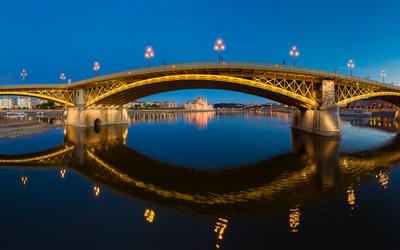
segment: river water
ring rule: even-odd
[[[342,135],[340,139],[319,137],[290,129],[290,114],[284,113],[150,113],[133,115],[130,126],[103,127],[99,129],[82,130],[71,128],[57,128],[42,134],[0,141],[0,249],[397,249],[397,234],[400,230],[400,202],[398,198],[400,190],[400,136],[396,136],[400,125],[388,118],[347,118],[342,121]]]

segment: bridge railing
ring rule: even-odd
[[[167,65],[157,66],[161,69],[170,68],[175,66],[177,69],[199,67],[213,67],[230,68],[228,67],[243,68],[247,67],[252,69],[257,68],[261,70],[269,69],[284,72],[301,73],[313,75],[321,77],[326,77],[339,78],[345,80],[364,83],[374,85],[376,85],[387,88],[393,88],[400,89],[400,87],[398,84],[392,83],[391,84],[371,79],[368,77],[363,77],[346,75],[341,73],[322,70],[317,70],[309,68],[279,64],[253,63],[255,62],[227,62],[222,64],[214,62],[208,63],[201,62],[199,63],[178,64],[174,65]],[[152,69],[157,68],[156,66]]]
[[[214,62],[195,62],[193,63],[184,63],[155,66],[112,74],[104,76],[100,76],[93,79],[90,79],[75,83],[73,86],[81,85],[87,82],[90,82],[96,79],[100,81],[103,80],[127,75],[144,74],[153,72],[155,73],[173,69],[180,70],[198,68],[230,68],[234,68],[268,70],[280,72],[311,75],[323,78],[338,78],[342,80],[350,81],[350,82],[366,84],[378,86],[385,88],[400,90],[400,86],[394,83],[390,84],[364,77],[352,76],[328,71],[311,69],[302,67],[279,64],[272,64],[248,62],[226,62],[222,63]]]
[[[384,88],[400,90],[400,85],[394,83],[390,84],[364,77],[351,76],[334,72],[327,71],[287,65],[281,64],[272,64],[248,62],[226,62],[222,63],[214,62],[197,62],[193,63],[184,63],[164,65],[156,66],[110,74],[76,82],[72,84],[40,84],[18,85],[0,85],[0,89],[19,89],[42,88],[75,88],[90,82],[106,80],[119,77],[138,74],[144,74],[153,72],[155,73],[173,69],[180,70],[198,68],[240,68],[244,69],[246,68],[251,69],[268,70],[280,72],[311,75],[323,78],[333,78],[340,79],[352,82],[380,86]]]

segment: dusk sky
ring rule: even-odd
[[[380,79],[380,71],[384,69],[387,73],[387,81],[400,82],[400,20],[399,15],[400,1],[290,1],[286,0],[274,1],[235,1],[150,1],[95,1],[71,0],[65,1],[39,0],[37,1],[2,1],[0,11],[1,38],[0,43],[0,84],[23,84],[19,74],[24,67],[29,72],[25,83],[60,83],[59,76],[62,71],[74,81],[94,77],[92,66],[96,59],[102,64],[100,74],[105,74],[145,67],[144,50],[147,45],[152,45],[155,51],[154,65],[193,62],[217,61],[217,55],[213,49],[214,41],[220,37],[224,39],[227,49],[223,54],[225,61],[280,63],[284,60],[291,62],[288,52],[293,43],[299,47],[300,57],[297,61],[299,66],[348,73],[346,65],[349,58],[353,59],[356,66],[354,73],[360,76],[369,76],[374,79]],[[208,98],[211,103],[224,102],[259,103],[267,100],[258,97],[233,92],[209,90],[188,90],[158,94],[145,100],[174,100],[182,103],[200,95]]]

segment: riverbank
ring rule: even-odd
[[[63,115],[65,111],[62,109],[57,110],[41,109],[34,109],[30,110],[26,109],[14,109],[12,110],[0,110],[0,116],[3,116],[9,113],[15,112],[24,113],[28,116],[37,116],[39,112],[40,114],[40,116],[53,117],[58,117],[63,116]]]
[[[50,129],[57,127],[57,125],[47,124],[36,121],[26,120],[11,120],[4,118],[0,118],[0,139],[14,138],[24,136],[32,135],[42,133],[49,130]]]

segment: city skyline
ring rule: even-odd
[[[154,56],[150,65],[156,65],[203,61],[218,61],[218,54],[212,49],[217,38],[223,38],[226,48],[222,53],[225,61],[245,61],[280,64],[284,62],[288,65],[292,64],[289,51],[295,44],[301,55],[296,60],[296,66],[340,72],[348,75],[347,63],[349,59],[354,60],[354,75],[379,80],[384,69],[386,82],[400,82],[400,52],[396,51],[400,36],[394,32],[400,23],[395,17],[400,4],[393,1],[378,2],[368,1],[347,3],[346,1],[325,2],[315,1],[302,2],[298,1],[253,1],[243,4],[238,1],[232,1],[230,5],[223,2],[204,1],[193,3],[178,1],[167,3],[161,1],[137,2],[122,1],[117,5],[112,5],[110,1],[87,1],[83,3],[76,1],[63,1],[56,4],[51,1],[31,2],[23,0],[24,4],[10,2],[3,5],[3,13],[0,17],[1,23],[6,24],[3,28],[4,37],[0,49],[0,84],[47,83],[67,83],[68,78],[75,81],[116,72],[147,67],[148,63],[143,54],[147,46],[152,46]],[[264,99],[244,94],[225,91],[205,90],[190,90],[186,91],[164,93],[143,99],[145,101],[161,101],[172,100],[183,103],[197,96],[204,96],[213,103],[222,102],[261,103]],[[96,60],[102,65],[95,75],[92,67]],[[22,80],[20,73],[25,68],[27,72],[26,80]],[[65,80],[60,80],[60,74],[65,74]]]

